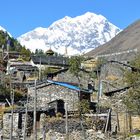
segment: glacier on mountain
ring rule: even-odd
[[[67,16],[55,22],[50,26],[46,28],[39,27],[18,37],[18,41],[27,48],[34,52],[37,49],[41,49],[44,51],[48,50],[50,48],[54,51],[60,54],[73,55],[82,54],[88,52],[97,47],[107,42],[119,33],[121,30],[117,27],[111,23],[104,17],[102,15],[98,15],[93,13],[88,12],[83,15],[72,18]]]

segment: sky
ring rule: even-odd
[[[47,28],[48,27],[54,22],[66,16],[75,17],[83,14],[87,12],[92,12],[96,14],[100,14],[107,18],[109,21],[118,27],[122,29],[126,28],[129,25],[139,19],[140,19],[140,0],[0,0],[0,25],[8,31],[15,38],[38,27],[43,27]]]

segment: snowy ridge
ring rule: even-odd
[[[6,32],[6,28],[5,30],[4,28],[0,26],[0,30],[4,31],[5,32]]]
[[[119,33],[121,30],[117,27],[111,23],[104,17],[101,15],[97,15],[93,13],[88,12],[84,14],[84,15],[73,18],[67,16],[53,23],[50,27],[46,28],[39,27],[19,37],[18,39],[21,44],[24,45],[32,51],[35,51],[35,49],[41,49],[45,51],[49,49],[50,48],[54,51],[61,54],[65,54],[70,55],[82,54],[88,52],[97,47],[107,42]]]

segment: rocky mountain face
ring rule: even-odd
[[[33,30],[18,37],[18,41],[23,45],[24,45],[32,51],[34,51],[37,49],[41,49],[45,51],[49,49],[50,48],[54,51],[61,54],[73,55],[86,53],[99,46],[107,42],[119,33],[121,30],[117,27],[111,23],[104,17],[101,15],[97,15],[93,13],[88,12],[81,16],[75,17],[76,18],[67,17],[67,16],[55,22],[47,28],[45,28],[39,27]]]
[[[110,56],[107,54],[112,54],[112,56],[110,57],[117,56],[122,57],[117,59],[130,59],[139,52],[140,52],[140,38],[139,40],[140,34],[140,20],[139,20],[130,25],[116,36],[115,37],[105,44],[91,51],[84,55],[88,56],[92,56],[96,57],[97,56],[103,55]]]

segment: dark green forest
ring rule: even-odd
[[[25,46],[23,46],[15,39],[8,34],[8,33],[1,30],[0,31],[0,49],[3,49],[3,51],[8,51],[12,52],[10,51],[20,52],[21,56],[24,56],[23,59],[28,60],[31,54],[31,51],[30,50],[25,48]]]

